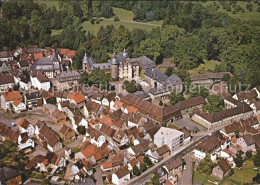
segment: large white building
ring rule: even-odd
[[[183,144],[184,138],[184,133],[180,131],[174,129],[163,127],[161,127],[154,136],[154,143],[158,146],[156,147],[160,147],[166,144],[170,148],[171,152],[176,150],[177,149]]]
[[[31,82],[33,87],[39,89],[37,90],[42,90],[49,91],[51,84],[49,78],[44,74],[40,71],[36,70],[38,71],[33,71],[31,74]]]

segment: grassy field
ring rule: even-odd
[[[252,182],[252,178],[257,175],[258,172],[253,170],[254,166],[253,161],[251,160],[246,160],[245,163],[246,163],[242,168],[242,170],[240,170],[237,168],[234,169],[234,174],[226,179],[222,184],[226,185],[231,184],[232,180],[239,182],[242,184]]]
[[[124,20],[131,21],[133,19],[134,15],[135,14],[131,11],[126,10],[121,8],[117,8],[113,7],[113,13],[117,16],[118,16],[120,20]]]
[[[83,30],[89,31],[94,34],[96,35],[100,27],[101,26],[114,25],[116,29],[117,28],[121,25],[125,26],[127,29],[132,30],[133,28],[137,28],[144,29],[151,32],[152,28],[156,28],[158,26],[151,25],[147,25],[135,23],[127,22],[118,21],[108,20],[107,19],[102,21],[101,20],[100,24],[96,24],[92,25],[89,21],[82,22]]]
[[[52,30],[51,36],[58,35],[64,30],[62,29],[58,30]]]
[[[206,69],[207,70],[209,70],[214,71],[215,67],[215,66],[219,64],[217,61],[205,61]],[[190,70],[188,70],[189,74],[197,74],[198,72],[198,68],[194,68]]]
[[[243,7],[245,11],[243,14],[241,11],[235,14],[233,14],[231,10],[231,12],[226,11],[218,1],[208,1],[204,3],[201,3],[205,6],[215,3],[221,6],[220,7],[218,10],[220,12],[225,12],[229,14],[232,18],[236,18],[247,21],[250,20],[260,20],[260,12],[257,12],[257,9],[258,5],[254,3],[252,3],[253,5],[253,7],[252,11],[248,11],[250,10],[246,9],[246,6],[248,2],[240,1],[237,2],[237,5],[240,5],[242,9]],[[233,8],[232,9],[233,11]]]
[[[218,183],[221,181],[211,176],[207,176],[200,173],[196,171],[194,171],[193,176],[193,183],[198,182],[202,183],[204,185],[211,185],[215,184],[212,182],[218,182]]]

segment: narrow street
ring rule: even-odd
[[[178,181],[178,185],[192,185],[192,156],[191,156],[192,154],[190,153],[186,155],[184,159],[185,159],[186,163],[186,169],[184,169],[181,176]]]
[[[103,185],[103,180],[101,174],[101,167],[100,166],[96,168],[96,172],[94,173],[94,177],[97,181],[96,180],[96,185]]]
[[[194,141],[192,141],[186,145],[178,149],[165,159],[156,164],[151,168],[146,171],[139,176],[132,179],[125,183],[125,184],[132,185],[139,185],[143,184],[149,180],[150,173],[151,174],[155,172],[167,162],[178,156],[182,157],[191,152],[195,147],[195,145],[197,142],[205,140],[208,136],[204,136]]]

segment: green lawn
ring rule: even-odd
[[[243,7],[245,11],[243,14],[241,11],[235,14],[232,13],[233,9],[231,5],[231,9],[232,8],[231,12],[226,11],[218,1],[208,1],[204,3],[201,3],[205,6],[212,4],[215,2],[220,5],[220,8],[217,10],[220,12],[225,12],[229,14],[232,18],[238,18],[242,20],[248,21],[249,20],[260,20],[260,12],[257,12],[257,9],[258,5],[252,2],[253,6],[253,8],[251,12],[247,9],[246,8],[246,4],[249,2],[239,1],[238,0],[237,5],[240,5],[242,9]]]
[[[131,11],[120,8],[117,8],[113,7],[113,13],[118,16],[120,20],[124,20],[131,21],[133,19],[134,15],[135,14]]]
[[[51,36],[58,35],[64,30],[62,29],[58,30],[50,30],[52,31]]]
[[[193,174],[193,183],[198,182],[202,183],[204,185],[213,185],[215,181],[216,182],[221,183],[219,182],[221,181],[211,176],[207,176],[200,173],[196,171],[194,171]]]
[[[204,61],[205,65],[206,65],[206,69],[209,70],[214,71],[215,67],[215,66],[219,64],[218,62],[214,61],[210,60],[212,61]],[[188,70],[189,74],[198,74],[198,67],[196,68],[194,68],[190,70]]]
[[[254,166],[252,159],[244,161],[246,163],[242,168],[242,170],[240,170],[237,168],[234,169],[234,174],[226,179],[223,183],[224,184],[230,184],[230,181],[231,183],[233,179],[234,180],[241,183],[241,184],[246,183],[247,183],[251,182],[253,177],[257,175],[258,172],[253,170]],[[230,180],[231,178],[231,181]]]
[[[101,26],[114,25],[116,29],[117,28],[121,25],[125,26],[127,29],[132,30],[133,28],[137,28],[144,29],[151,32],[152,28],[156,28],[158,26],[151,25],[147,25],[135,23],[127,22],[117,21],[109,20],[105,19],[107,20],[100,21],[100,24],[96,24],[92,25],[89,21],[82,22],[83,30],[89,31],[95,35],[97,34],[100,27]]]

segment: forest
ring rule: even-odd
[[[106,62],[111,56],[112,52],[121,52],[125,47],[131,57],[137,57],[145,55],[153,60],[158,64],[162,63],[163,59],[171,57],[178,70],[176,72],[185,80],[188,70],[199,66],[209,60],[216,60],[221,62],[215,69],[215,71],[231,72],[234,76],[227,82],[233,85],[238,83],[251,84],[251,88],[260,84],[260,20],[253,20],[249,21],[233,18],[226,12],[230,12],[235,14],[252,9],[252,6],[257,7],[257,12],[260,16],[260,1],[247,1],[246,10],[232,1],[221,1],[220,4],[213,4],[207,7],[200,3],[189,1],[126,1],[122,0],[114,1],[97,1],[85,0],[79,1],[58,0],[59,8],[53,7],[49,7],[31,0],[25,1],[16,1],[0,2],[2,18],[0,20],[0,50],[12,50],[19,46],[27,46],[34,43],[40,47],[53,46],[64,48],[68,48],[78,50],[72,66],[76,69],[80,69],[82,58],[86,50],[88,55],[94,57],[97,62]],[[112,7],[116,7],[133,11],[135,21],[145,22],[154,21],[163,21],[162,26],[149,31],[136,28],[130,30],[121,25],[116,29],[113,25],[101,26],[97,35],[82,29],[82,23],[87,20],[100,20],[114,16]],[[62,29],[60,33],[56,35],[52,35],[52,30],[57,30]],[[220,8],[226,9],[225,13],[217,11]]]

